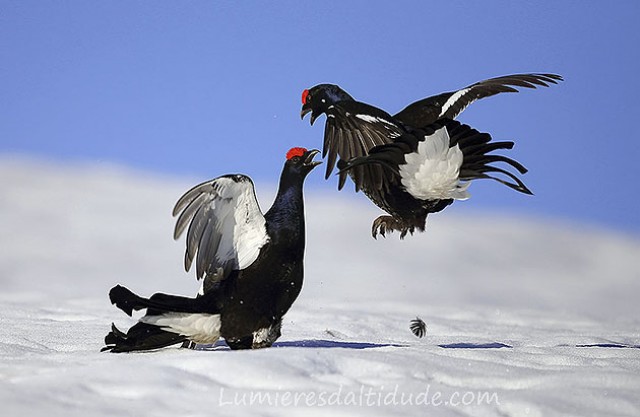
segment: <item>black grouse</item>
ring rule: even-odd
[[[337,163],[341,173],[360,167],[382,167],[382,187],[375,189],[375,203],[392,216],[379,216],[374,222],[372,228],[373,237],[391,231],[399,231],[401,239],[416,230],[424,231],[428,214],[441,211],[456,200],[469,199],[468,187],[471,180],[488,178],[495,180],[522,193],[532,193],[515,174],[490,163],[501,162],[523,174],[528,171],[519,162],[507,157],[490,153],[495,150],[513,148],[513,142],[492,142],[489,134],[480,132],[454,120],[442,119],[422,129],[416,129],[398,136],[393,143],[377,146],[370,150],[368,155],[351,159],[347,162],[341,160]]]
[[[303,91],[301,117],[311,112],[310,121],[312,125],[321,114],[326,114],[323,151],[323,157],[327,157],[326,179],[331,174],[338,158],[343,160],[343,167],[353,158],[366,157],[374,147],[394,143],[405,134],[422,136],[426,133],[435,131],[447,121],[455,119],[467,106],[477,100],[504,92],[518,92],[517,87],[528,88],[546,87],[562,80],[561,76],[554,74],[515,74],[481,81],[456,91],[444,93],[423,99],[409,105],[393,116],[381,109],[355,100],[337,85],[329,84],[320,84]],[[394,183],[389,181],[390,175],[380,163],[368,164],[361,161],[340,171],[338,188],[342,190],[348,174],[354,182],[356,191],[362,190],[376,205],[393,215],[394,207],[400,210],[405,201],[389,201],[389,194]],[[387,216],[382,216],[374,222],[372,233],[375,238],[379,232],[384,236],[384,231],[399,230],[403,238],[407,232],[424,229],[424,224],[402,225]],[[433,204],[431,212],[440,210],[450,203]],[[477,155],[470,161],[478,166]],[[463,180],[487,177],[486,176],[470,178],[459,178]],[[529,192],[523,185],[519,191]],[[483,154],[491,151],[484,147]],[[468,149],[475,154],[477,149]]]
[[[319,151],[294,148],[289,151],[281,174],[278,191],[272,207],[263,215],[258,205],[252,180],[241,174],[225,175],[193,187],[177,201],[173,214],[178,216],[174,234],[176,239],[188,228],[186,240],[185,267],[187,272],[195,261],[197,279],[204,278],[200,295],[194,298],[157,293],[148,298],[144,298],[119,285],[112,288],[109,295],[112,303],[129,315],[135,310],[146,309],[146,314],[125,333],[112,326],[112,330],[106,337],[104,351],[123,352],[156,349],[188,341],[196,343],[211,344],[223,337],[231,349],[243,349],[269,347],[280,335],[282,318],[298,296],[303,282],[303,264],[305,245],[305,225],[303,199],[303,184],[306,177],[320,162],[312,160]]]

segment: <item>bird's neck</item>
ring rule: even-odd
[[[265,215],[268,225],[272,233],[279,233],[291,243],[304,244],[305,225],[304,220],[303,178],[293,177],[284,172],[281,177],[278,192],[271,208]]]

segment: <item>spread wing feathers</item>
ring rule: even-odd
[[[260,250],[269,240],[265,224],[265,219],[258,204],[253,183],[249,177],[237,174],[223,176],[196,186],[189,190],[178,200],[172,214],[178,217],[174,232],[174,239],[178,239],[188,226],[185,257],[185,270],[189,271],[194,260],[196,261],[196,276],[199,280],[204,276],[220,279],[224,278],[230,271],[244,269],[253,263],[259,255]]]
[[[330,177],[338,158],[345,160],[368,155],[370,149],[377,146],[392,143],[394,139],[403,133],[403,128],[392,121],[391,116],[378,108],[363,103],[352,101],[343,101],[329,107],[327,111],[327,120],[325,124],[323,156],[327,158],[326,178]],[[373,166],[369,167],[359,167],[348,173],[355,183],[356,191],[363,188],[378,189],[383,186],[383,171],[378,167]],[[343,187],[346,180],[347,172],[339,174],[339,190]]]
[[[513,74],[515,75],[502,76],[481,81],[456,91],[443,93],[414,102],[395,115],[394,119],[407,125],[419,128],[427,126],[441,118],[454,119],[470,104],[480,99],[501,93],[512,92],[519,92],[518,88],[528,88],[547,87],[564,79],[560,76],[555,74]]]
[[[505,156],[490,154],[496,150],[513,148],[513,142],[491,142],[491,136],[487,133],[482,133],[457,121],[443,119],[421,130],[404,134],[396,139],[395,143],[378,146],[370,150],[369,155],[352,159],[348,161],[340,161],[338,165],[342,172],[347,172],[357,167],[375,164],[384,168],[384,181],[400,180],[405,189],[417,198],[425,199],[442,198],[450,198],[463,199],[468,197],[466,190],[468,185],[461,182],[486,178],[495,180],[522,193],[531,194],[531,192],[517,176],[508,170],[491,165],[495,162],[501,162],[515,169],[521,174],[527,173],[526,168],[518,162]],[[494,172],[504,177],[493,176]]]

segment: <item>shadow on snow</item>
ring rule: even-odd
[[[512,348],[512,346],[503,343],[495,342],[490,343],[461,343],[441,344],[437,346],[447,349],[487,349],[508,348]]]
[[[302,340],[298,341],[291,341],[277,342],[273,344],[273,347],[294,347],[317,348],[335,348],[358,349],[365,349],[387,347],[404,347],[407,345],[389,344],[382,344],[362,342],[346,342],[326,340]]]
[[[331,348],[354,349],[359,350],[366,349],[390,347],[409,347],[409,345],[386,343],[353,342],[347,341],[338,341],[319,339],[309,339],[307,340],[287,341],[277,342],[273,344],[273,348],[299,347],[306,348]],[[500,342],[479,343],[463,342],[458,343],[440,344],[436,346],[445,349],[497,349],[506,348],[510,349],[514,347]],[[616,343],[609,343],[577,344],[576,345],[566,344],[556,345],[557,347],[596,348],[631,348],[640,349],[640,345],[635,345]],[[221,340],[212,345],[199,345],[194,349],[199,350],[230,350],[225,342]]]

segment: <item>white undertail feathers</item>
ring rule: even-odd
[[[470,195],[467,190],[471,182],[461,182],[458,177],[464,156],[458,145],[450,147],[450,138],[446,128],[442,127],[431,135],[427,135],[423,141],[419,142],[416,152],[405,155],[405,164],[399,166],[401,181],[407,192],[416,198],[424,200],[437,200],[448,199],[463,200],[468,199]]]
[[[197,343],[207,344],[214,343],[219,339],[221,322],[219,314],[191,313],[186,313],[170,312],[159,315],[146,315],[140,318],[140,322],[158,326],[163,330],[182,335]]]

